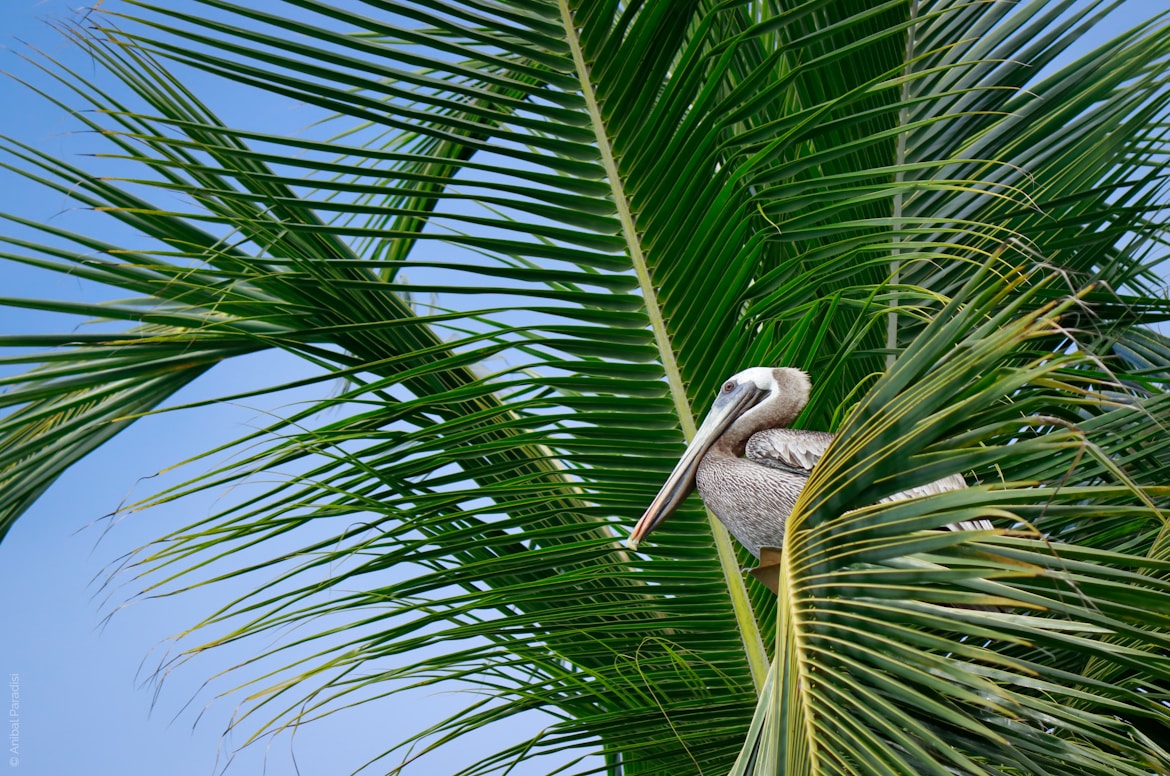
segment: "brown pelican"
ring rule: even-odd
[[[683,502],[696,485],[705,504],[752,554],[759,558],[762,548],[782,548],[786,521],[812,469],[834,437],[831,433],[786,428],[807,403],[811,386],[808,376],[798,369],[754,367],[737,373],[722,384],[714,405],[677,465],[634,529],[627,543],[633,550]],[[960,475],[952,476],[883,498],[885,502],[964,488],[966,483]],[[993,527],[985,520],[949,528],[989,530]]]

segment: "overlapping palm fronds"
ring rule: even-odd
[[[779,3],[336,2],[284,0],[272,9],[217,0],[106,6],[96,29],[66,31],[103,69],[91,78],[46,61],[44,92],[95,131],[128,176],[103,178],[16,140],[4,140],[5,168],[122,222],[143,241],[121,246],[47,226],[43,243],[7,238],[4,258],[84,278],[136,299],[93,306],[6,298],[6,304],[129,322],[123,333],[6,336],[3,345],[48,349],[14,358],[43,365],[5,381],[0,507],[4,529],[67,467],[227,357],[278,348],[311,364],[321,399],[237,442],[235,458],[141,506],[265,474],[275,483],[143,549],[131,568],[152,595],[244,577],[256,588],[197,624],[180,661],[242,638],[257,643],[257,659],[235,670],[247,698],[240,724],[263,733],[421,684],[472,683],[487,699],[371,754],[370,771],[426,769],[426,751],[525,710],[542,709],[559,720],[532,740],[504,742],[466,771],[487,774],[548,754],[609,773],[1145,773],[1166,771],[1165,646],[1166,340],[1145,326],[1170,317],[1155,271],[1164,229],[1168,34],[1155,22],[1059,65],[1105,9],[1088,3],[821,2]],[[752,364],[799,366],[813,374],[815,391],[799,425],[839,431],[790,523],[779,600],[740,573],[747,559],[696,502],[665,526],[641,556],[620,546],[722,378]],[[229,127],[171,71],[188,66],[322,110],[335,137]],[[884,495],[958,470],[974,487],[928,499],[869,507]],[[996,534],[931,531],[970,517],[992,517]]]

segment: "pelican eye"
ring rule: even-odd
[[[736,382],[728,380],[721,388],[722,393],[727,394],[731,393],[736,387]]]

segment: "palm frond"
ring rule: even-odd
[[[1141,525],[1161,535],[1169,489],[1162,484],[1141,486],[1125,475],[1122,456],[1110,457],[1118,423],[1166,427],[1166,396],[1127,391],[1085,353],[1035,349],[1036,341],[1067,332],[1060,317],[1079,303],[1074,297],[1020,315],[1043,286],[1025,275],[1010,283],[997,282],[954,299],[851,412],[791,517],[784,547],[777,661],[735,773],[814,772],[947,773],[1150,773],[1170,768],[1170,753],[1161,746],[1170,717],[1160,698],[1166,680],[1164,602],[1168,566],[1161,540],[1129,541]],[[909,481],[926,481],[946,470],[967,472],[980,484],[963,491],[907,502],[863,507]],[[939,532],[944,525],[980,518],[993,520],[1007,531]],[[1165,451],[1164,434],[1143,441],[1133,454],[1155,459]]]
[[[221,0],[190,0],[105,14],[97,31],[65,30],[120,87],[47,61],[43,93],[97,133],[118,176],[100,176],[14,140],[4,140],[5,168],[120,222],[142,241],[122,246],[46,226],[44,243],[5,237],[3,258],[82,278],[135,298],[98,305],[11,299],[4,304],[133,324],[114,334],[8,336],[34,370],[6,380],[0,531],[73,462],[227,357],[277,348],[305,360],[323,397],[216,451],[210,471],[133,507],[264,479],[215,513],[142,549],[129,568],[147,595],[165,596],[227,580],[255,580],[253,589],[197,623],[176,663],[244,638],[265,646],[233,675],[246,700],[238,723],[260,735],[418,686],[473,686],[484,694],[463,713],[407,733],[369,765],[395,772],[469,732],[536,708],[557,718],[540,736],[485,753],[466,773],[502,772],[520,759],[600,753],[609,774],[720,772],[736,767],[815,773],[1046,772],[1109,773],[1161,767],[1161,663],[1137,659],[1162,643],[1161,552],[1165,339],[1140,327],[1170,315],[1153,287],[1163,231],[1167,40],[1163,27],[1148,24],[1060,69],[1047,70],[1100,17],[1101,5],[923,2],[681,3],[283,2],[281,14]],[[794,516],[780,601],[741,574],[749,558],[694,504],[658,532],[650,555],[631,555],[619,540],[657,488],[719,380],[747,365],[784,363],[813,373],[816,392],[798,424],[840,433]],[[188,67],[300,103],[328,118],[294,136],[229,126],[174,73]],[[959,494],[874,507],[879,497],[960,470],[981,484]],[[928,530],[983,515],[996,519],[997,536]],[[1128,734],[1118,718],[1153,732]]]

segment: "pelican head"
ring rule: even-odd
[[[705,455],[717,445],[726,452],[738,456],[743,455],[745,443],[753,433],[766,428],[787,427],[807,403],[811,386],[808,376],[800,370],[789,368],[752,367],[733,375],[722,384],[712,407],[681,458],[652,502],[636,525],[627,541],[627,546],[635,550],[642,541],[682,503],[695,487],[696,473]]]

